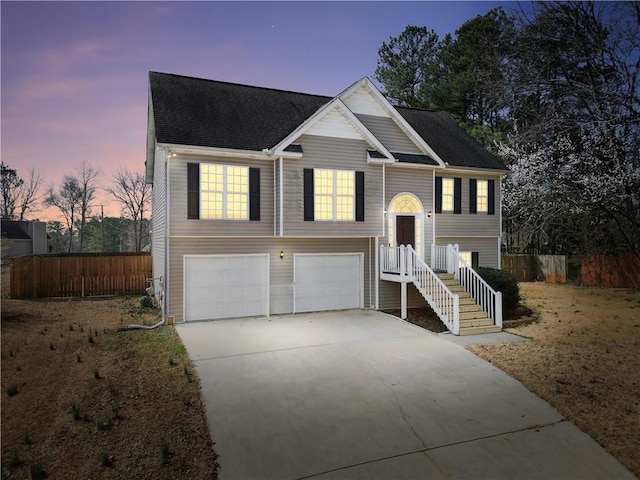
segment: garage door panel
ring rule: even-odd
[[[184,290],[185,316],[186,321],[268,315],[269,279],[269,254],[260,255],[198,256],[186,256],[184,264],[185,274]]]
[[[339,254],[295,255],[295,308],[297,312],[361,308],[362,302],[363,256],[358,253],[351,254]]]

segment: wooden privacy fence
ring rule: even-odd
[[[116,254],[80,254],[36,255],[11,258],[10,298],[80,297],[126,294],[144,294],[148,279],[152,274],[152,262],[150,253],[137,253],[127,254],[120,253]]]
[[[591,255],[582,257],[582,264],[581,275],[583,284],[591,286],[614,287],[640,288],[640,258],[636,255],[629,253],[628,254],[610,255]]]
[[[501,257],[501,268],[510,273],[520,282],[539,281],[544,281],[550,283],[565,283],[567,280],[567,265],[566,256],[562,255],[503,255]]]

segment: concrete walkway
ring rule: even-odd
[[[540,478],[573,479],[629,479],[636,478],[588,436],[512,378],[455,343],[386,314],[372,311],[348,311],[344,312],[215,321],[177,325],[177,330],[197,368],[205,401],[208,421],[221,466],[220,479],[418,479],[517,479]]]

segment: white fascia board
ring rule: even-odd
[[[277,145],[272,150],[275,155],[280,155],[284,153],[284,149],[286,148],[315,125],[333,110],[337,109],[354,127],[361,134],[363,138],[369,145],[388,157],[389,160],[393,160],[393,155],[386,148],[351,111],[342,100],[336,97],[317,111]]]
[[[367,154],[367,163],[374,164],[395,164],[397,161],[393,158],[372,158],[369,153],[368,151]]]
[[[353,92],[363,86],[376,98],[389,113],[391,117],[396,123],[424,153],[429,155],[444,167],[445,163],[437,154],[422,138],[397,111],[392,105],[367,77],[363,78],[347,89],[338,96],[340,98],[346,98]]]
[[[486,168],[474,167],[452,166],[447,164],[445,169],[453,173],[457,172],[466,173],[482,173],[488,175],[495,175],[506,176],[509,172],[505,169],[490,169]]]
[[[176,154],[225,157],[242,158],[247,158],[272,161],[278,157],[267,149],[261,152],[252,150],[231,149],[216,147],[209,147],[175,144],[166,144],[160,144],[165,147],[168,151],[169,156]],[[282,156],[286,158],[299,158],[302,154],[296,153],[285,152],[277,156]]]
[[[441,171],[445,168],[438,165],[428,165],[416,163],[400,162],[396,162],[393,164],[393,168],[418,169],[428,169]]]

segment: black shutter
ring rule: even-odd
[[[469,179],[469,206],[471,214],[477,214],[477,179]]]
[[[304,180],[303,184],[304,192],[304,221],[314,221],[314,173],[313,169],[304,169]]]
[[[479,266],[479,252],[473,252],[471,253],[472,263],[471,261],[472,267],[473,269],[477,269]]]
[[[442,177],[436,176],[435,179],[435,213],[442,213]]]
[[[461,194],[462,178],[454,178],[454,214],[461,214]]]
[[[199,163],[187,163],[187,170],[187,218],[190,219],[199,219],[199,185],[200,181],[199,174]]]
[[[355,221],[365,221],[365,208],[364,177],[365,179],[364,172],[360,171],[355,171]]]
[[[260,221],[260,168],[249,168],[249,220],[254,221]]]
[[[495,180],[488,180],[488,214],[490,215],[494,215],[495,213]]]

